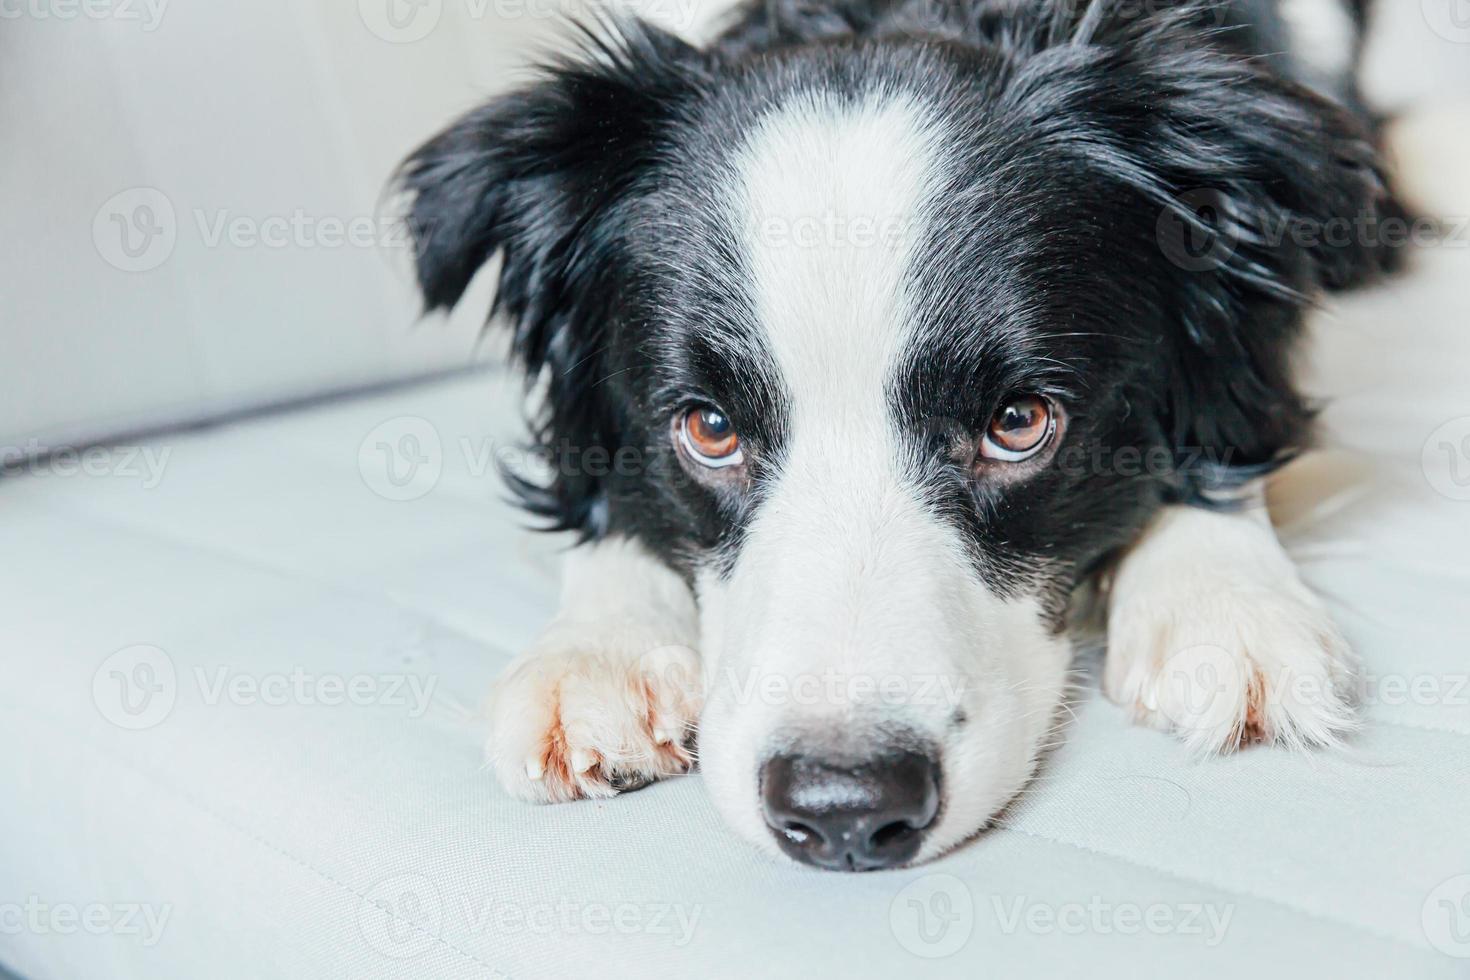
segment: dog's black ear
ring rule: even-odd
[[[1199,28],[1182,27],[1175,26],[1144,34],[1124,50],[1139,88],[1134,97],[1148,115],[1132,149],[1151,169],[1141,186],[1197,234],[1184,243],[1161,231],[1161,248],[1186,267],[1215,265],[1245,292],[1284,298],[1299,297],[1321,287],[1338,289],[1371,280],[1394,260],[1393,242],[1384,237],[1383,219],[1400,214],[1391,198],[1369,119],[1268,69],[1262,60],[1234,55],[1204,44]]]
[[[496,255],[503,257],[492,315],[503,312],[514,330],[513,352],[533,379],[545,374],[546,404],[535,434],[543,451],[616,449],[618,422],[598,399],[605,334],[617,293],[607,287],[618,210],[657,149],[666,123],[698,81],[699,55],[681,40],[638,21],[585,28],[581,53],[545,68],[540,79],[469,112],[411,154],[399,170],[397,184],[409,199],[408,226],[415,245],[418,279],[428,310],[451,308],[460,300],[475,274]],[[551,519],[554,527],[595,532],[603,488],[598,478],[558,465],[558,474],[547,488],[511,480],[531,510]]]
[[[543,68],[543,78],[469,112],[411,154],[398,171],[398,184],[413,197],[409,221],[416,245],[419,282],[429,309],[453,307],[481,266],[502,249],[506,266],[497,303],[517,319],[538,313],[562,283],[575,236],[618,198],[656,144],[659,130],[690,83],[697,54],[682,41],[643,22],[627,21],[584,29],[581,53]]]
[[[1182,495],[1198,499],[1211,490],[1269,469],[1308,440],[1312,411],[1292,385],[1289,359],[1305,307],[1321,289],[1346,287],[1371,279],[1394,258],[1383,234],[1385,216],[1396,214],[1369,125],[1348,110],[1272,73],[1261,60],[1243,56],[1210,21],[1220,4],[1181,2],[1161,15],[1139,18],[1134,4],[1096,0],[1062,33],[1067,40],[1046,45],[1024,64],[1011,89],[1031,87],[1057,142],[1068,142],[1094,175],[1124,189],[1136,204],[1129,222],[1149,255],[1170,350],[1160,350],[1160,423],[1164,436],[1197,464],[1182,474]]]
[[[1140,158],[1153,161],[1159,213],[1155,240],[1175,275],[1179,316],[1163,423],[1175,445],[1185,449],[1180,473],[1182,497],[1204,501],[1273,469],[1311,442],[1313,410],[1296,387],[1291,357],[1303,323],[1303,310],[1321,290],[1347,288],[1371,281],[1396,263],[1397,250],[1385,233],[1400,212],[1390,196],[1375,141],[1366,123],[1347,109],[1243,60],[1189,57],[1167,49],[1145,58],[1138,71],[1148,89],[1147,103],[1160,109],[1147,131]]]
[[[1072,27],[1068,42],[1045,53],[1062,62],[1076,89],[1070,96],[1092,108],[1093,118],[1104,126],[1115,173],[1196,234],[1181,242],[1161,228],[1161,246],[1169,257],[1192,269],[1223,273],[1243,296],[1298,298],[1320,286],[1340,288],[1371,279],[1392,256],[1378,223],[1394,211],[1369,119],[1279,75],[1270,66],[1269,51],[1253,52],[1242,29],[1228,25],[1229,5],[1215,0],[1174,0],[1155,15],[1139,17],[1135,5],[1116,0],[1090,0]]]

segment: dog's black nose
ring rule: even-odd
[[[765,763],[760,777],[765,818],[783,851],[798,861],[831,870],[860,871],[896,867],[914,858],[939,806],[939,764],[928,755],[908,751],[892,753],[855,765],[838,764],[798,755],[779,755]]]

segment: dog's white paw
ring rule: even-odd
[[[1222,752],[1254,740],[1301,748],[1334,745],[1356,728],[1353,655],[1320,600],[1305,586],[1268,526],[1237,525],[1229,542],[1182,538],[1176,526],[1172,541],[1147,541],[1125,561],[1112,587],[1103,688],[1109,698],[1129,710],[1136,722],[1175,732],[1190,747],[1204,753]],[[1208,521],[1231,520],[1228,515],[1204,514],[1204,529],[1194,520],[1195,530],[1217,530]]]
[[[692,747],[702,699],[698,655],[686,646],[649,644],[615,624],[587,624],[553,627],[530,653],[517,660],[497,684],[491,701],[492,724],[485,754],[503,786],[518,797],[535,802],[562,802],[585,798],[603,798],[640,787],[654,780],[687,772],[693,764]]]

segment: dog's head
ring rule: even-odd
[[[1077,22],[1032,3],[1000,22],[945,33],[784,44],[766,52],[701,51],[641,25],[467,116],[415,153],[405,166],[421,285],[431,307],[451,307],[487,260],[503,254],[497,302],[514,327],[517,354],[547,391],[540,442],[553,453],[554,478],[521,488],[531,508],[587,535],[633,535],[688,577],[700,600],[708,698],[699,736],[703,772],[720,810],[749,837],[825,867],[882,867],[932,855],[980,830],[1030,777],[1063,697],[1070,651],[1063,632],[1070,594],[1166,501],[1202,498],[1270,465],[1300,438],[1308,413],[1286,379],[1285,354],[1302,295],[1320,281],[1346,280],[1370,258],[1358,247],[1278,233],[1290,222],[1370,212],[1377,186],[1370,145],[1349,119],[1298,89],[1211,48],[1181,19]]]

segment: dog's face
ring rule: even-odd
[[[1280,300],[1328,260],[1238,235],[1210,269],[1171,257],[1160,228],[1186,235],[1203,219],[1173,202],[1183,191],[1216,188],[1216,229],[1248,227],[1263,209],[1337,205],[1356,185],[1309,192],[1286,180],[1268,194],[1254,183],[1311,154],[1342,154],[1313,106],[1222,58],[1200,57],[1191,78],[1160,62],[1181,50],[1160,40],[1070,46],[897,43],[792,49],[754,61],[721,60],[641,30],[624,46],[472,115],[418,152],[407,167],[424,289],[432,305],[451,305],[489,255],[504,251],[499,301],[517,323],[519,353],[549,386],[544,442],[556,455],[557,480],[525,489],[530,505],[583,532],[633,535],[686,575],[700,600],[707,698],[699,736],[701,767],[721,812],[751,838],[818,866],[888,866],[941,852],[983,827],[1028,779],[1057,716],[1071,653],[1063,632],[1069,595],[1167,499],[1201,493],[1225,473],[1267,464],[1306,413],[1260,372],[1236,327],[1248,315],[1272,331],[1297,314]],[[1229,80],[1260,104],[1218,104],[1204,90]],[[1218,377],[1234,369],[1248,380],[1243,389]],[[1136,100],[1153,101],[1157,118],[1140,117]],[[610,465],[591,466],[591,448],[609,453]]]
[[[1016,294],[1012,313],[997,319],[984,282],[1020,282],[983,231],[1010,189],[976,186],[961,159],[986,149],[919,97],[875,88],[836,96],[820,87],[798,90],[740,133],[705,197],[708,223],[676,219],[665,243],[683,243],[685,268],[699,281],[723,283],[722,298],[655,298],[650,309],[682,311],[647,379],[667,396],[650,406],[649,432],[667,431],[679,465],[667,491],[688,517],[701,610],[708,696],[700,734],[702,767],[715,799],[735,826],[814,863],[884,864],[956,843],[1005,802],[1028,775],[1061,693],[1068,653],[1055,616],[1077,556],[1048,506],[1057,482],[1050,464],[1071,428],[1091,412],[1072,373],[1078,346],[1059,347],[1041,296]],[[844,795],[884,801],[857,831],[889,831],[869,852],[838,846],[816,815]],[[683,181],[669,187],[668,214],[694,197]]]

